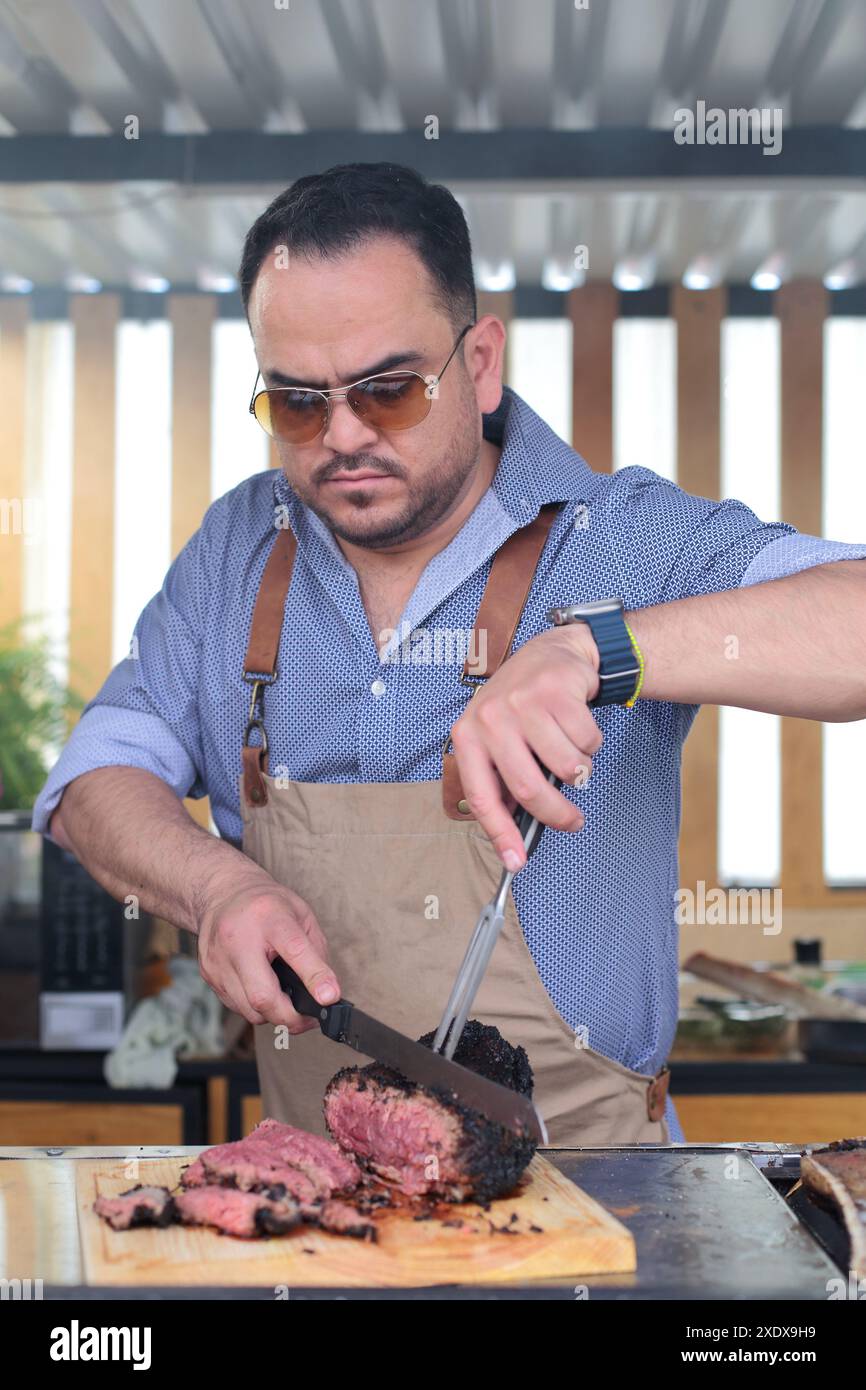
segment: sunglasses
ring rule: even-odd
[[[298,444],[311,442],[325,430],[330,420],[333,401],[344,400],[357,418],[374,429],[388,432],[407,430],[421,423],[429,414],[440,380],[466,334],[475,324],[470,322],[461,331],[447,360],[438,374],[425,377],[414,371],[391,371],[372,375],[345,387],[326,390],[302,387],[276,387],[254,392],[248,409],[269,436],[285,443]]]

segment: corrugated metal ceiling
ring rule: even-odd
[[[130,114],[139,117],[142,133],[375,131],[419,130],[432,113],[443,130],[467,130],[549,129],[670,128],[675,108],[686,105],[780,107],[788,129],[815,124],[866,126],[866,2],[862,0],[585,0],[364,0],[0,0],[0,127],[7,136],[72,132],[83,140],[120,132]],[[612,184],[536,190],[453,183],[470,219],[479,264],[512,260],[519,282],[537,284],[550,257],[570,258],[576,242],[590,247],[590,278],[608,278],[624,257],[652,258],[651,279],[673,282],[703,254],[728,281],[746,281],[768,259],[778,258],[784,274],[822,274],[845,261],[854,280],[866,277],[866,181],[774,182],[769,159],[766,181],[709,186],[681,179],[638,189]],[[43,182],[7,184],[0,194],[0,273],[57,286],[76,274],[125,285],[148,275],[190,285],[202,274],[231,275],[246,227],[284,181],[277,175],[272,183],[238,187]]]

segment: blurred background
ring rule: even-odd
[[[76,712],[128,649],[134,621],[214,497],[277,461],[247,409],[257,368],[234,280],[243,236],[264,205],[296,176],[346,161],[394,159],[448,185],[463,204],[472,233],[481,312],[497,313],[509,327],[507,381],[599,471],[641,463],[703,497],[740,497],[765,520],[784,519],[808,534],[864,542],[866,528],[866,5],[860,0],[246,0],[0,0],[0,774],[0,1034],[20,1060],[1,1094],[15,1103],[25,1048],[103,1050],[115,1040],[133,998],[163,986],[180,943],[166,924],[148,923],[131,964],[106,943],[135,934],[114,906],[80,878],[56,889],[64,863],[45,864],[27,812]],[[770,935],[754,924],[682,926],[683,957],[699,948],[741,961],[791,965],[799,937],[852,973],[866,950],[866,723],[830,726],[708,707],[701,712],[685,748],[681,884],[781,890],[785,929]],[[33,1103],[32,1087],[58,1085],[36,1068],[19,1103]],[[43,995],[64,994],[47,1023]],[[207,803],[188,803],[191,814],[209,824]],[[219,1073],[224,1117],[232,1076]],[[94,1008],[95,978],[108,1002]]]

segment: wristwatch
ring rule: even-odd
[[[589,702],[591,707],[615,704],[632,705],[641,685],[642,669],[641,659],[624,619],[624,605],[620,598],[613,597],[587,603],[551,608],[547,614],[548,621],[558,626],[580,621],[588,625],[599,652],[599,694]]]

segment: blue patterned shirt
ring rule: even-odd
[[[469,694],[459,681],[466,645],[496,549],[549,502],[563,503],[550,534],[514,641],[517,647],[545,630],[548,606],[620,595],[628,610],[756,583],[832,560],[866,557],[866,549],[798,535],[790,525],[762,523],[742,502],[694,497],[641,465],[597,474],[508,387],[497,412],[484,417],[484,435],[503,447],[492,485],[452,541],[429,561],[409,599],[391,645],[382,650],[371,634],[355,573],[325,525],[296,498],[281,470],[261,471],[214,502],[137,621],[130,655],[115,667],[75,728],[36,803],[32,826],[42,833],[66,783],[86,771],[111,764],[141,767],[161,777],[179,797],[208,795],[218,832],[238,844],[242,833],[237,779],[250,690],[241,677],[255,597],[276,524],[291,524],[299,545],[284,618],[277,683],[265,696],[271,774],[314,783],[424,781],[440,777],[443,739],[464,708]],[[681,747],[697,707],[649,700],[594,711],[605,738],[586,786],[562,792],[585,810],[586,827],[578,834],[548,829],[512,888],[520,920],[542,982],[570,1028],[585,1028],[588,1045],[631,1068],[651,1074],[664,1062],[673,1041],[678,1013],[678,944],[675,914]],[[672,1138],[683,1137],[669,1103]]]

